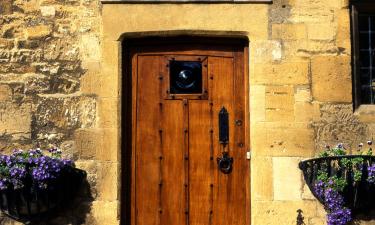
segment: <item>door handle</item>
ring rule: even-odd
[[[222,152],[222,157],[218,157],[217,160],[219,170],[225,174],[229,174],[232,170],[233,164],[233,158],[229,156],[229,152],[225,150],[228,145],[229,147],[229,114],[226,108],[222,107],[220,111],[218,116],[219,120],[219,143],[221,144]]]

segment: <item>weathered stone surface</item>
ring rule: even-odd
[[[42,51],[40,50],[21,50],[17,51],[11,50],[3,50],[5,51],[0,51],[0,63],[26,63],[37,62],[41,61],[42,57]]]
[[[12,40],[7,39],[3,38],[0,38],[0,49],[12,49],[14,46],[14,41]]]
[[[257,134],[252,136],[252,147],[254,150],[253,152],[254,156],[264,156],[262,157],[271,156],[298,156],[309,157],[313,156],[315,152],[314,139],[314,129],[309,128],[307,124],[303,123],[271,122],[259,122],[255,124],[252,124],[255,133]]]
[[[44,49],[43,53],[46,60],[58,60],[75,61],[79,61],[79,48],[77,45],[64,41],[60,39],[58,39],[50,42],[48,46]]]
[[[82,35],[81,39],[82,45],[82,51],[85,55],[84,56],[85,60],[90,61],[96,61],[100,59],[100,52],[101,54],[100,47],[100,43],[99,38],[95,35]]]
[[[350,57],[348,56],[317,56],[312,58],[312,88],[313,98],[316,100],[326,102],[352,102],[352,94],[351,90],[352,86],[351,78]]]
[[[103,139],[102,134],[100,131],[89,129],[78,129],[80,130],[76,130],[74,135],[75,137],[76,147],[79,159],[95,159],[97,151],[102,148],[104,147],[102,141],[103,143]]]
[[[255,55],[253,59],[255,63],[264,63],[274,61],[279,61],[281,60],[283,55],[282,50],[282,46],[280,42],[281,41],[272,40],[274,41],[257,41],[253,43],[251,50],[252,51],[251,55]]]
[[[0,135],[9,134],[14,136],[12,137],[17,139],[24,138],[30,138],[31,128],[31,104],[24,104],[20,105],[7,102],[5,103],[0,103]]]
[[[13,4],[12,6],[13,0],[1,0],[0,3],[0,15],[3,15],[12,14],[13,10]]]
[[[302,87],[297,87],[296,90],[294,97],[296,102],[310,102],[312,101],[312,97],[311,90],[309,87],[301,86]]]
[[[10,85],[0,85],[0,102],[6,101],[11,99],[12,97],[12,89],[8,86]]]
[[[273,24],[272,27],[272,38],[275,39],[290,40],[288,39],[296,40],[301,39],[305,39],[306,37],[306,25],[301,23],[302,24],[286,24],[282,23],[284,24]]]
[[[52,95],[50,96],[44,96],[39,99],[35,112],[33,132],[33,137],[47,141],[59,140],[68,136],[71,136],[72,131],[79,128],[89,128],[94,126],[96,122],[96,103],[95,98],[90,97],[78,96],[68,97],[56,95]]]
[[[267,86],[266,88],[265,103],[266,121],[292,121],[294,118],[294,90],[292,86]]]
[[[37,25],[39,26],[35,26],[26,28],[25,33],[26,38],[31,39],[38,39],[46,37],[50,35],[52,31],[52,30],[51,26],[45,25]]]
[[[309,122],[316,121],[319,119],[320,113],[320,106],[318,103],[302,102],[296,102],[294,106],[295,120],[297,122]]]
[[[292,62],[272,64],[254,64],[255,69],[254,74],[254,82],[258,84],[269,84],[273,85],[280,84],[282,85],[287,84],[308,84],[309,82],[308,76],[309,68],[309,63],[305,61],[301,61],[297,62]]]
[[[320,120],[313,125],[316,135],[315,141],[317,146],[317,150],[323,150],[325,145],[335,146],[339,143],[344,143],[348,149],[355,148],[359,143],[364,142],[369,138],[371,139],[372,135],[368,133],[367,124],[361,123],[357,117],[353,115],[353,110],[351,104],[327,104],[322,106],[320,110],[321,112]]]
[[[41,6],[40,9],[42,16],[47,17],[54,17],[56,13],[56,10],[54,6]]]

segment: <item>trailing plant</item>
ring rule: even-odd
[[[324,205],[327,212],[327,225],[344,225],[352,220],[352,214],[351,209],[345,207],[345,205],[343,193],[348,184],[344,174],[336,173],[334,175],[328,174],[328,166],[333,167],[328,161],[326,163],[322,163],[321,168],[318,169],[317,176],[314,186],[315,192],[318,197],[323,200]],[[372,154],[372,141],[367,141],[368,148],[364,150],[362,142],[358,147],[356,154],[359,157],[345,158],[340,158],[334,166],[334,170],[351,171],[352,173],[353,185],[356,186],[362,181],[364,165],[364,160],[360,156],[366,155],[371,156]],[[319,157],[344,156],[347,154],[347,150],[343,144],[339,144],[333,148],[327,145],[325,150],[319,154]],[[368,174],[366,181],[369,185],[375,184],[375,164],[373,164],[368,166],[367,170]]]
[[[42,189],[47,189],[48,185],[56,179],[58,178],[62,171],[62,170],[70,168],[74,166],[72,161],[67,159],[62,159],[62,152],[57,148],[53,148],[49,149],[46,155],[40,148],[27,150],[15,149],[11,155],[0,155],[0,190],[15,190],[23,188],[26,184],[26,183],[31,184],[32,187]]]

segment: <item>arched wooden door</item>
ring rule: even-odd
[[[124,47],[130,54],[132,85],[132,130],[131,155],[130,202],[130,209],[131,225],[250,225],[250,162],[247,158],[248,142],[247,66],[247,47],[243,43],[225,39],[224,41],[199,43],[191,41],[161,42],[137,42]]]

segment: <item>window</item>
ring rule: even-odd
[[[375,104],[375,2],[363,1],[354,1],[359,3],[353,3],[351,8],[352,14],[352,34],[353,76],[353,90],[354,104],[356,108],[360,105],[365,104]]]

